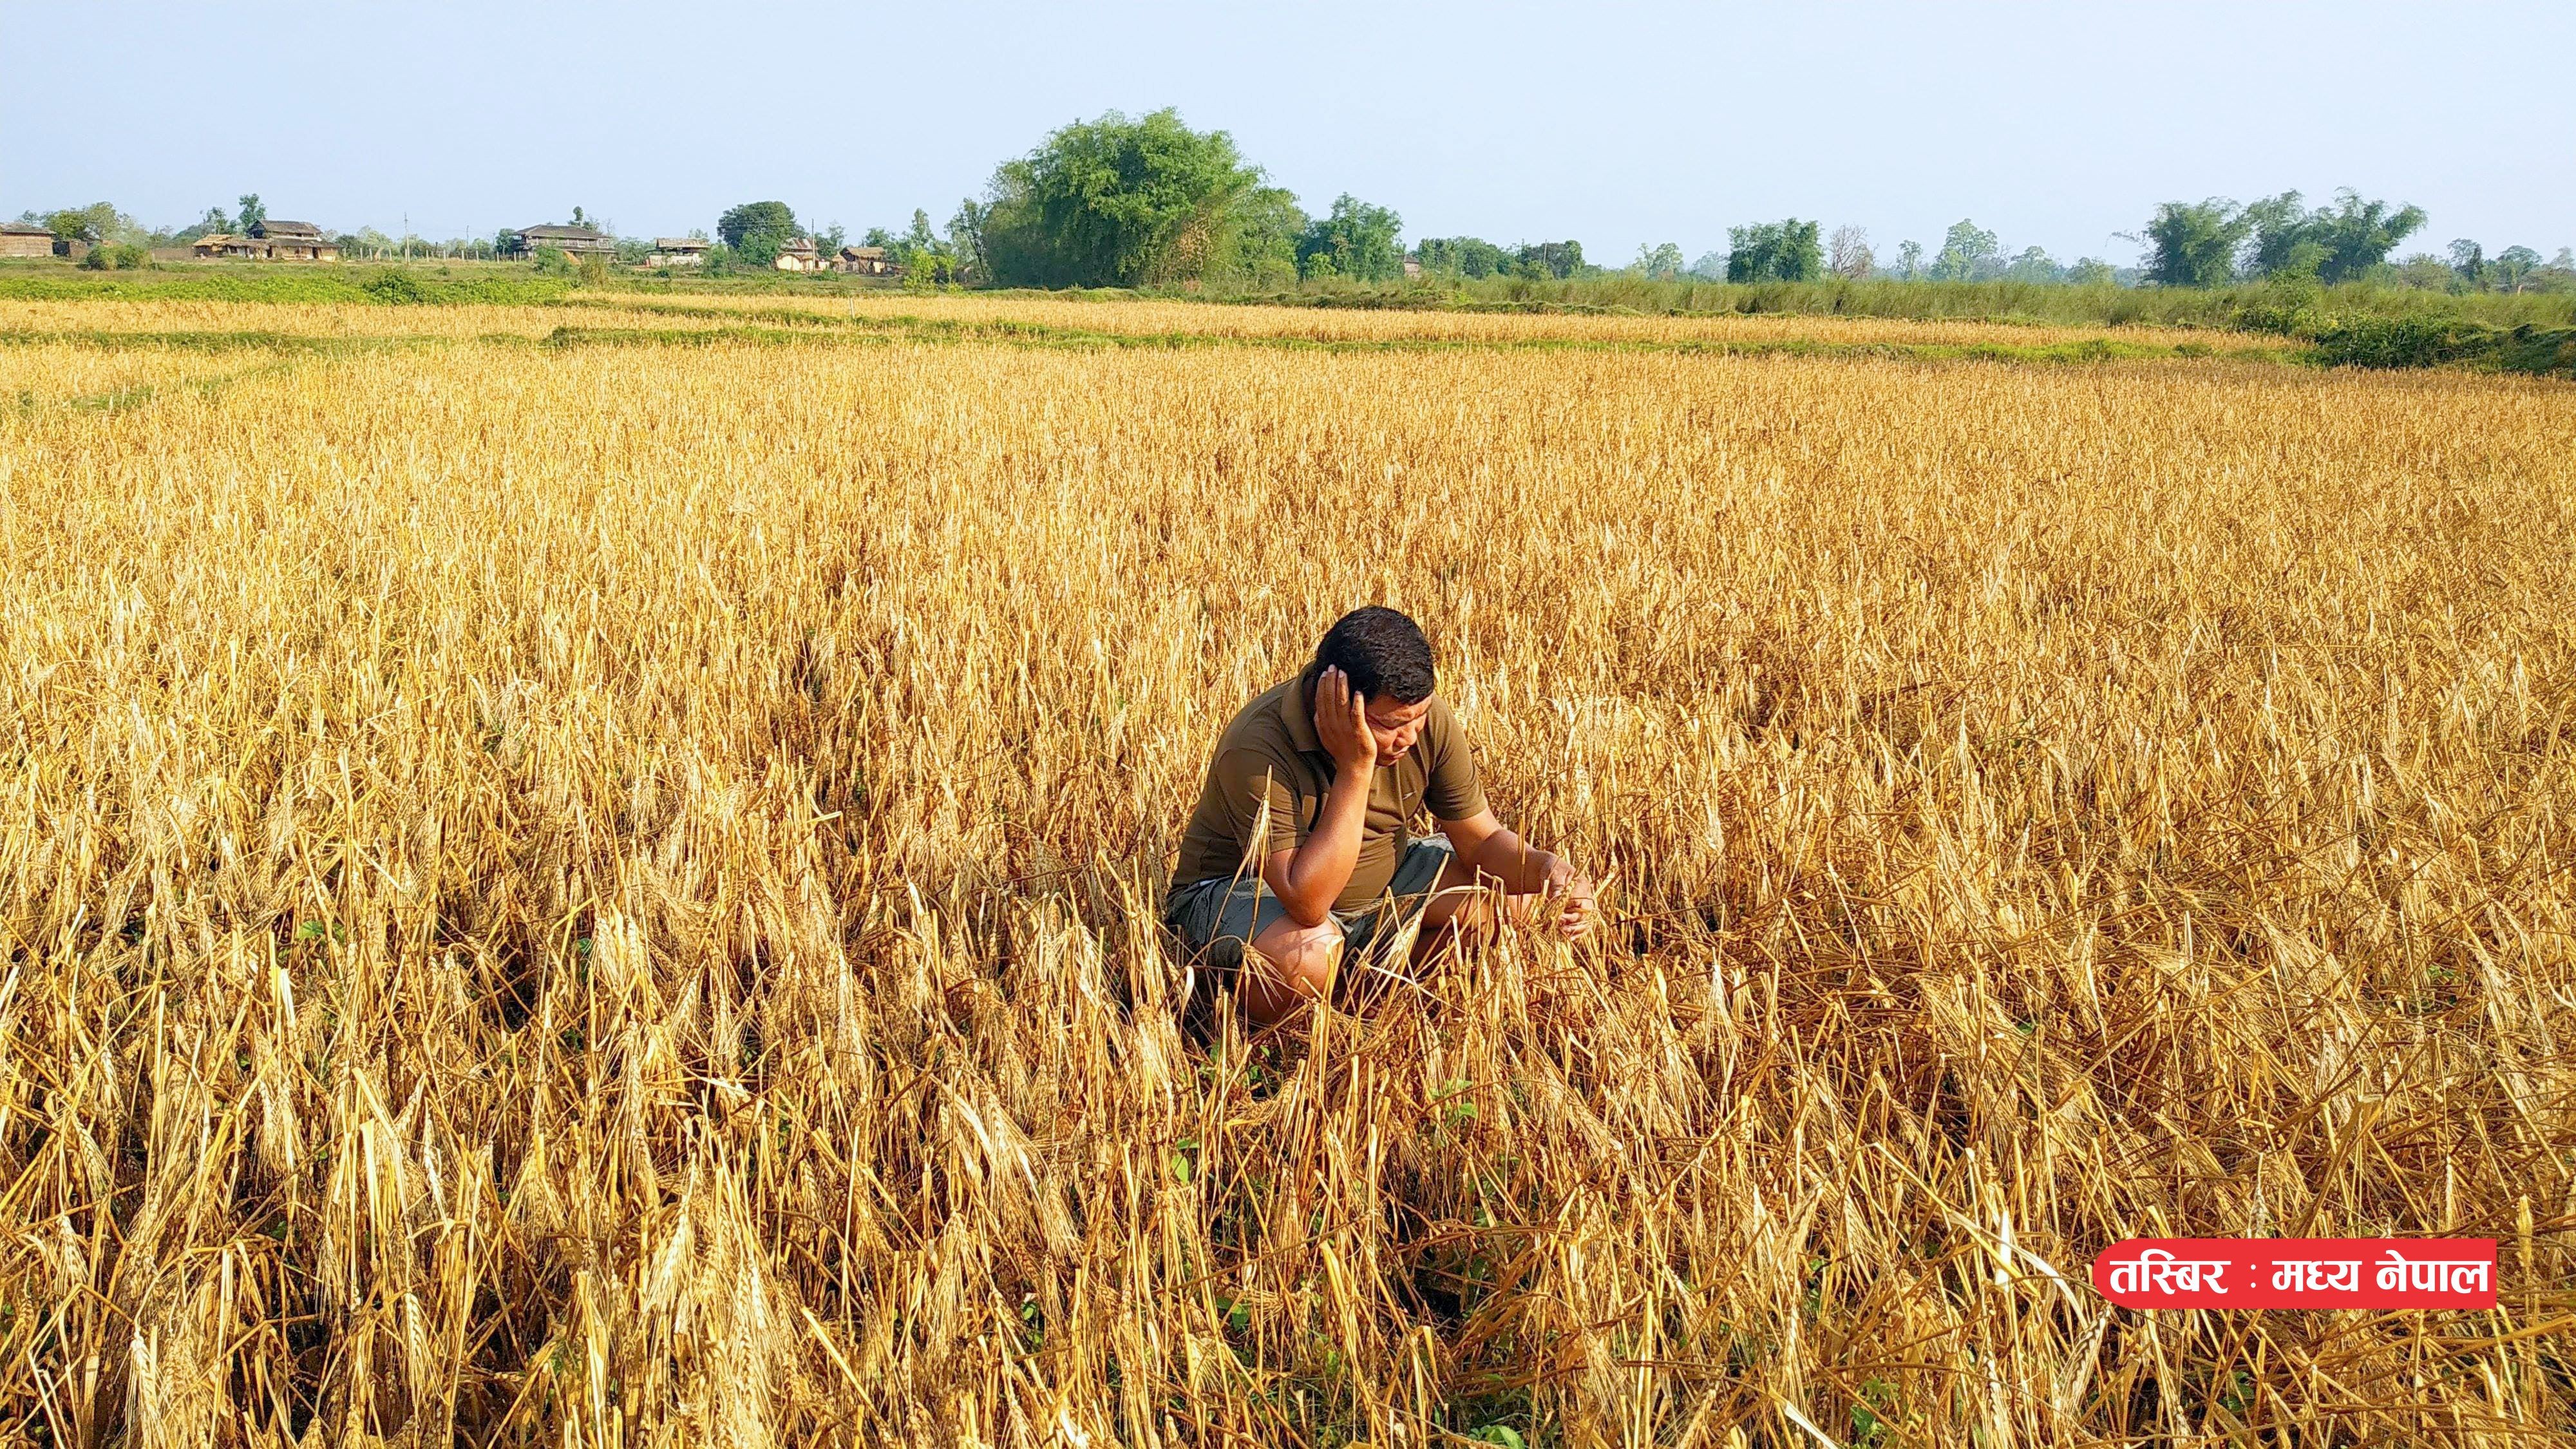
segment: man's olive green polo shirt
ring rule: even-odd
[[[1184,834],[1172,887],[1207,879],[1258,874],[1261,857],[1300,846],[1316,826],[1336,766],[1319,741],[1301,680],[1292,679],[1255,697],[1228,725],[1217,744],[1199,800]],[[1374,771],[1360,850],[1351,878],[1332,906],[1337,912],[1364,909],[1384,892],[1409,839],[1407,824],[1426,808],[1436,820],[1458,821],[1473,817],[1487,808],[1464,732],[1445,702],[1434,695],[1415,744],[1395,765]],[[1266,838],[1247,864],[1247,845],[1267,803]]]

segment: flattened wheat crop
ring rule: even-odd
[[[0,1438],[39,1444],[1370,1444],[2547,1443],[2576,1431],[2568,1282],[2575,1211],[2576,392],[2556,384],[2197,363],[2050,365],[1572,350],[1039,349],[966,342],[526,348],[446,330],[417,347],[262,355],[117,406],[79,406],[50,380],[80,357],[100,390],[191,354],[57,341],[1,349],[0,502]],[[1609,931],[1580,949],[1515,936],[1293,1039],[1193,1038],[1155,899],[1215,731],[1349,606],[1375,600],[1421,617],[1502,813],[1608,876]],[[2499,1237],[2491,1314],[2134,1313],[2085,1284],[2091,1255],[2132,1234]]]

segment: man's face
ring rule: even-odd
[[[1390,697],[1373,698],[1366,702],[1365,714],[1378,751],[1377,763],[1380,768],[1392,766],[1410,750],[1419,736],[1430,709],[1431,699],[1427,696],[1423,700],[1410,704],[1399,703]]]

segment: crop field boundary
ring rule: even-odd
[[[461,337],[406,333],[371,337],[320,337],[273,330],[110,331],[0,331],[0,345],[73,345],[104,349],[220,352],[272,350],[319,356],[349,356],[417,346],[709,346],[728,343],[768,346],[881,345],[900,342],[1085,350],[1245,350],[1320,354],[1523,353],[1673,354],[1682,356],[1864,358],[1929,362],[1971,361],[2059,365],[2095,363],[2221,360],[2274,365],[2304,362],[2311,350],[2286,342],[2219,349],[2196,339],[2165,346],[2104,338],[2026,345],[1987,343],[1846,342],[1804,338],[1731,340],[1358,338],[1229,335],[1175,330],[1129,333],[1011,320],[968,322],[912,316],[831,318],[776,309],[747,314],[743,324],[696,328],[559,327],[543,337],[494,332]],[[598,306],[679,316],[708,316],[702,309],[573,302],[554,306]]]
[[[1130,333],[1012,320],[965,322],[901,314],[879,318],[831,318],[782,308],[737,315],[791,329],[771,334],[780,341],[836,331],[885,333],[925,342],[983,342],[1052,347],[1175,349],[1208,347],[1334,353],[1493,352],[1582,352],[1744,356],[1776,354],[1822,357],[1857,356],[1922,360],[1973,360],[2059,363],[2213,357],[2269,362],[2293,360],[2300,349],[2286,343],[2221,350],[2193,340],[2166,346],[2108,339],[2034,345],[1867,342],[1847,343],[1816,339],[1677,340],[1534,338],[1503,339],[1395,338],[1341,339],[1243,336],[1181,330]],[[634,330],[619,332],[558,329],[559,346],[581,341],[695,339],[695,331]],[[644,304],[620,308],[668,315],[707,316],[707,310],[666,304]],[[581,298],[564,306],[621,306]]]

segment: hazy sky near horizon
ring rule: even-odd
[[[2431,223],[2406,245],[2576,246],[2576,5],[2219,4],[1467,5],[901,4],[515,3],[390,4],[127,0],[108,8],[0,0],[0,214],[108,200],[150,224],[178,225],[252,190],[280,217],[442,238],[567,218],[575,203],[629,235],[682,234],[740,200],[781,198],[814,225],[900,225],[920,206],[941,224],[995,167],[1070,119],[1175,105],[1192,125],[1230,130],[1244,153],[1318,212],[1343,190],[1400,211],[1408,237],[1472,234],[1503,242],[1574,236],[1594,261],[1621,265],[1645,242],[1723,250],[1727,225],[1791,215],[1866,226],[1884,257],[1967,216],[2019,248],[2132,260],[2136,232],[2159,201],[2301,190],[2321,202],[2340,186],[2425,207]]]

